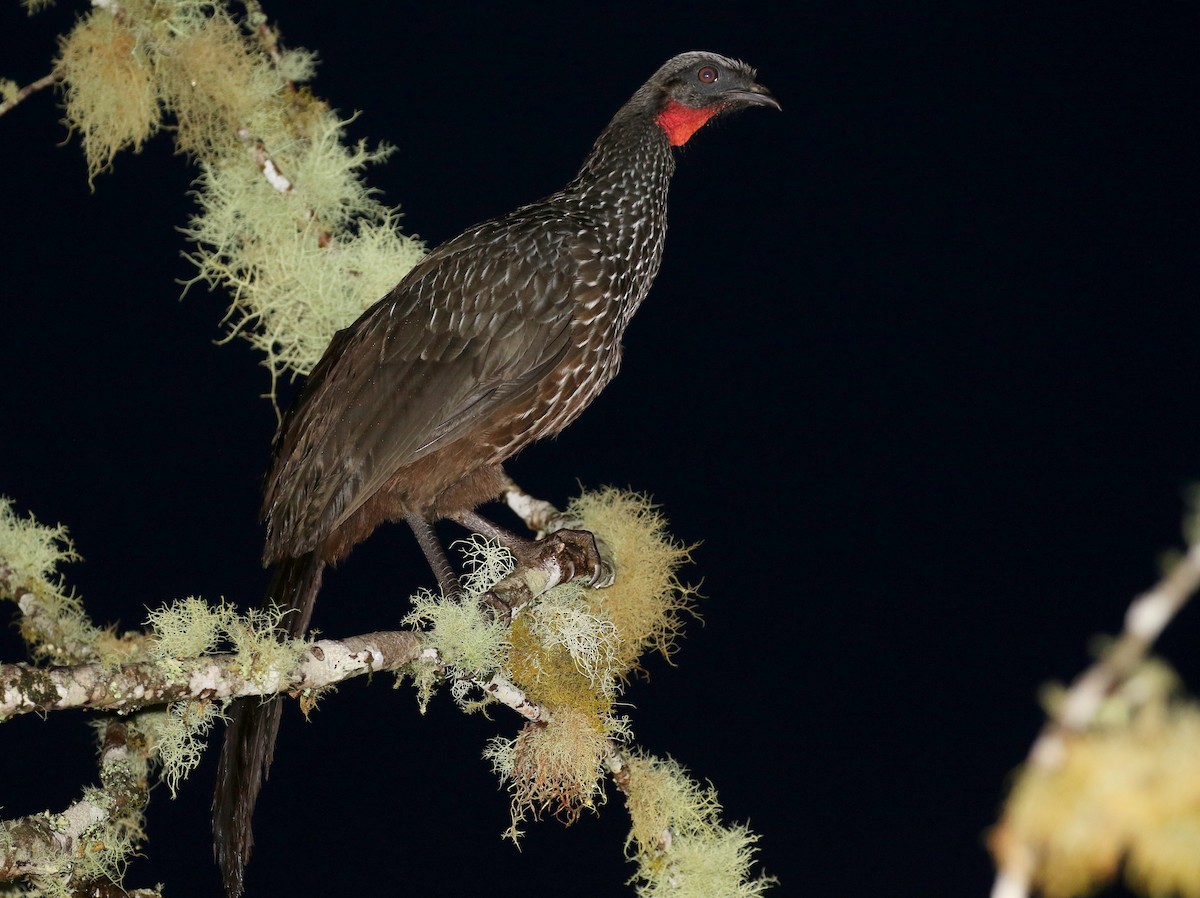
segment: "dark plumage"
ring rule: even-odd
[[[324,565],[338,561],[385,520],[408,520],[428,550],[428,521],[463,514],[501,493],[502,462],[537,439],[557,433],[578,416],[618,371],[623,331],[658,273],[665,233],[667,188],[675,166],[670,146],[683,144],[704,122],[723,111],[749,105],[779,106],[747,65],[715,54],[697,51],[672,58],[621,108],[601,134],[577,177],[558,193],[468,230],[429,253],[391,292],[334,337],[280,434],[262,508],[268,529],[263,562],[277,566],[270,597],[292,611],[283,624],[292,636],[306,631]],[[239,896],[252,844],[250,817],[269,764],[279,719],[279,702],[241,701],[236,705],[222,754],[213,813],[216,854],[229,896]]]

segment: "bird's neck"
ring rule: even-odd
[[[668,186],[676,165],[667,135],[649,110],[627,109],[621,110],[597,140],[576,178],[565,191],[569,202],[603,234],[610,256],[633,264],[622,266],[629,281],[621,287],[621,329],[644,298],[659,268],[665,236]]]
[[[648,210],[647,204],[659,204],[665,209],[667,187],[674,170],[674,161],[667,132],[649,108],[627,106],[622,109],[598,138],[571,187],[573,193],[603,208],[610,208],[615,203]]]

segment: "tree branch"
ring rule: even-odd
[[[292,670],[269,669],[251,674],[252,664],[239,654],[214,655],[172,662],[177,668],[171,672],[163,662],[148,661],[111,667],[96,662],[67,667],[40,667],[24,663],[0,665],[0,719],[34,711],[42,712],[78,708],[130,711],[189,698],[205,700],[315,690],[364,674],[387,670],[396,670],[421,659],[425,647],[422,634],[410,631],[384,631],[338,640],[317,640]]]

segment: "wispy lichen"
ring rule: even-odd
[[[147,622],[155,632],[149,651],[150,657],[167,668],[169,673],[177,673],[181,668],[180,662],[212,652],[233,624],[236,614],[235,608],[225,603],[212,605],[197,597],[188,597],[182,600],[169,603],[148,613]]]
[[[128,17],[118,17],[104,11],[84,17],[62,42],[57,66],[63,76],[67,122],[80,134],[88,164],[89,180],[110,167],[117,153],[126,149],[138,151],[160,126],[161,114],[153,61],[137,29]]]
[[[548,812],[569,824],[584,810],[592,809],[603,800],[603,763],[612,738],[624,739],[628,734],[628,722],[623,718],[614,718],[598,730],[589,717],[570,708],[564,708],[554,713],[547,722],[527,723],[514,739],[497,737],[490,741],[484,753],[502,782],[508,785],[511,795],[511,824],[505,835],[516,842],[522,833],[520,826],[529,816],[538,817]]]
[[[173,798],[177,795],[179,785],[199,764],[202,759],[207,737],[215,721],[222,717],[223,706],[220,702],[189,699],[173,703],[165,709],[148,710],[137,715],[138,724],[148,735],[152,752],[161,767],[160,778],[168,787]]]
[[[17,601],[22,611],[21,632],[35,657],[60,664],[68,664],[99,660],[101,653],[98,645],[108,633],[90,622],[79,598],[66,587],[57,568],[59,564],[79,559],[65,527],[40,525],[33,516],[21,518],[14,512],[11,500],[0,496],[0,570],[8,569],[0,582],[7,585],[8,594],[1,597]]]

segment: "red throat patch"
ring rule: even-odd
[[[672,146],[682,146],[702,126],[722,108],[720,104],[698,109],[686,106],[671,99],[655,120],[666,133]]]

